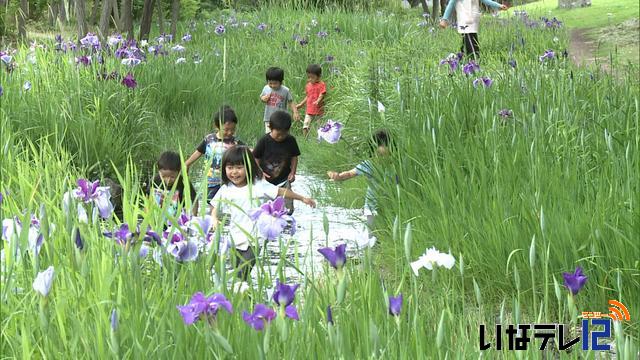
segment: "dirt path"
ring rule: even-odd
[[[593,40],[587,35],[588,29],[572,29],[570,32],[570,38],[569,55],[571,59],[576,65],[581,66],[590,67],[596,65],[606,72],[611,67],[606,58],[602,58],[598,59],[596,56],[596,45],[594,40]]]
[[[589,65],[595,62],[594,54],[595,50],[595,47],[592,40],[588,39],[586,34],[587,30],[583,29],[572,29],[570,32],[570,46],[569,55],[572,61],[577,65]]]

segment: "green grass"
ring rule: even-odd
[[[567,28],[574,29],[586,30],[585,34],[588,40],[592,41],[593,56],[610,63],[614,58],[622,64],[631,63],[636,65],[640,64],[640,59],[638,54],[640,39],[638,35],[638,27],[630,25],[630,21],[636,20],[636,25],[640,14],[640,4],[636,1],[614,1],[596,0],[592,1],[592,6],[584,8],[568,9],[557,9],[557,1],[544,0],[531,3],[513,8],[525,10],[534,16],[556,17],[562,21]]]
[[[592,6],[583,8],[569,9],[558,9],[558,1],[548,0],[543,0],[530,3],[516,7],[532,14],[543,16],[555,16],[562,20],[567,27],[574,28],[598,28],[618,24],[626,20],[640,17],[640,6],[637,1],[631,0],[610,1],[606,0],[592,0]]]
[[[0,98],[2,219],[34,212],[56,226],[37,257],[29,253],[26,232],[16,241],[2,243],[0,353],[9,358],[304,358],[479,358],[478,325],[496,323],[577,323],[580,311],[606,311],[609,298],[626,303],[633,319],[614,330],[618,359],[637,358],[640,306],[638,209],[640,144],[637,68],[612,66],[608,73],[578,68],[560,55],[569,44],[566,29],[527,28],[520,20],[484,17],[480,37],[482,49],[481,72],[474,76],[452,73],[438,61],[459,49],[460,36],[452,30],[442,31],[416,25],[423,19],[407,13],[361,14],[296,12],[270,9],[236,16],[251,23],[245,28],[228,26],[224,37],[213,34],[214,25],[198,23],[184,55],[188,63],[176,65],[177,53],[155,58],[130,70],[111,57],[87,67],[74,65],[74,55],[35,49],[35,64],[27,61],[29,50],[23,47],[14,56],[19,67],[11,73],[0,71],[4,94]],[[218,270],[224,258],[208,255],[181,265],[165,253],[162,266],[138,256],[140,242],[124,248],[101,235],[123,221],[162,230],[163,216],[139,191],[160,151],[181,149],[186,157],[212,128],[211,115],[222,102],[234,106],[239,117],[238,135],[252,145],[262,133],[262,104],[257,100],[267,67],[277,65],[285,69],[285,83],[299,99],[304,86],[306,65],[321,62],[329,91],[327,117],[344,123],[343,139],[335,145],[301,140],[299,123],[292,130],[302,146],[301,168],[321,177],[329,170],[347,170],[370,155],[368,138],[379,127],[391,130],[397,146],[390,157],[375,160],[376,175],[373,185],[380,207],[376,230],[380,244],[359,261],[349,260],[342,276],[327,267],[323,275],[307,274],[296,299],[301,321],[271,324],[267,332],[257,333],[243,322],[241,312],[268,300],[264,290],[273,285],[279,274],[262,274],[254,289],[243,295],[232,294],[224,284],[226,273]],[[117,178],[124,188],[124,218],[86,225],[65,217],[60,206],[64,192],[74,188],[76,178],[101,176]],[[216,322],[185,326],[177,311],[196,291],[225,293],[234,305],[234,313],[219,312]],[[357,208],[362,206],[365,183],[361,178],[315,190],[322,202]],[[408,264],[433,246],[456,257],[456,267],[413,275]],[[581,265],[589,278],[586,287],[574,298],[562,286],[562,273],[572,270]],[[36,274],[52,264],[56,270],[52,292],[44,299],[30,288]],[[139,86],[131,91],[116,81],[97,81],[96,72],[133,72]],[[405,300],[400,318],[389,317],[385,297],[402,293]],[[540,358],[535,342],[525,354],[492,351],[481,356]],[[475,76],[489,76],[495,81],[490,88],[473,88]],[[79,225],[86,247],[77,251],[72,236]],[[538,58],[547,49],[553,49],[559,58],[542,64]],[[559,356],[577,359],[597,355],[575,350]],[[108,317],[116,308],[120,326],[112,331]],[[326,324],[326,306],[333,306],[335,326]],[[226,337],[234,354],[226,354],[219,336]],[[294,33],[309,38],[305,47],[293,40]],[[261,21],[269,25],[266,34],[254,29]],[[511,109],[512,118],[499,117],[500,109]],[[223,282],[211,282],[213,266]],[[377,113],[377,100],[386,106],[385,114]],[[321,29],[330,32],[325,40],[316,35]],[[25,80],[33,83],[30,91],[22,90]],[[507,64],[510,59],[518,61],[515,70]],[[192,64],[197,53],[204,62]],[[336,59],[322,63],[328,54]]]

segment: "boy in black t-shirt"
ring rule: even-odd
[[[280,110],[271,114],[269,123],[270,132],[262,137],[258,142],[253,152],[253,154],[262,170],[267,181],[274,185],[291,190],[291,183],[295,181],[295,175],[297,170],[298,158],[300,151],[296,141],[295,137],[289,134],[292,121],[291,115],[285,111]],[[290,216],[294,209],[292,200],[284,200]]]

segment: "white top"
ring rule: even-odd
[[[229,232],[232,243],[236,249],[243,251],[247,250],[251,242],[250,236],[254,238],[258,236],[257,229],[254,223],[249,216],[250,211],[257,208],[268,200],[276,198],[278,193],[278,187],[264,180],[259,180],[254,183],[241,187],[237,187],[231,183],[222,186],[211,201],[210,204],[218,209],[218,214],[222,213],[230,215],[230,225]]]
[[[462,34],[469,33],[476,33],[478,32],[481,15],[481,11],[480,6],[478,0],[458,0],[455,5],[458,28],[458,32]]]

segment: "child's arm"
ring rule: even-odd
[[[278,196],[282,196],[285,198],[301,201],[307,205],[313,208],[317,207],[316,206],[316,203],[314,199],[305,197],[299,194],[285,188],[278,188]]]
[[[301,101],[301,102],[296,105],[296,108],[299,109],[303,107],[306,103],[307,99],[307,96],[305,96]]]
[[[189,171],[190,166],[204,154],[197,150],[185,161],[185,166]]]
[[[330,179],[336,181],[338,181],[350,179],[357,176],[357,171],[355,168],[348,171],[340,172],[340,173],[332,171],[328,171],[327,174]]]
[[[293,100],[292,99],[289,103],[291,110],[293,114],[293,117],[295,121],[300,121],[300,117],[297,106],[295,104]]]
[[[484,4],[494,9],[507,10],[508,8],[507,6],[496,2],[491,0],[481,0],[483,4]]]
[[[210,214],[213,220],[212,229],[216,229],[220,221],[219,220],[217,215],[218,213],[218,208],[217,206],[213,206]]]
[[[314,105],[318,105],[322,102],[324,97],[324,93],[321,93],[318,98],[314,103]]]
[[[266,88],[263,88],[260,98],[262,102],[267,103],[269,100],[272,92],[271,92],[269,87],[267,86],[264,87]]]
[[[293,156],[291,160],[291,171],[289,175],[287,180],[291,183],[295,181],[295,176],[297,171],[298,157],[299,156]]]

